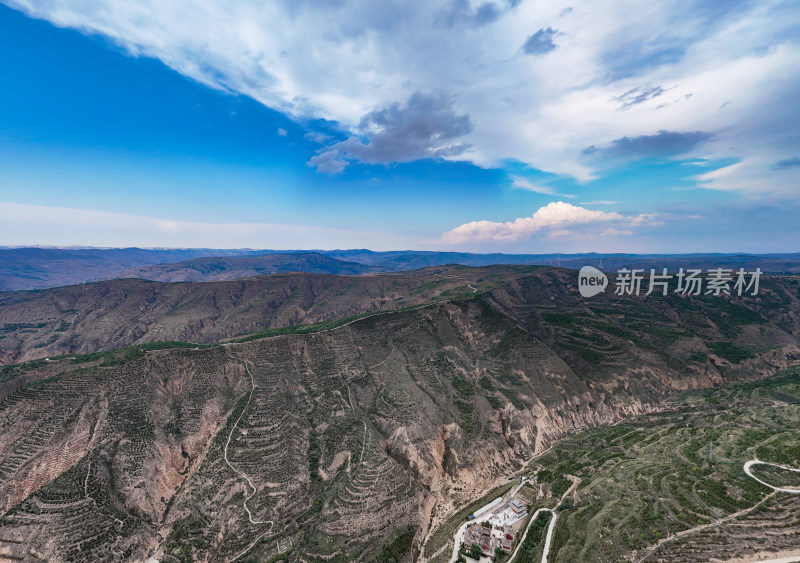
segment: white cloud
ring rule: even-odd
[[[327,135],[322,133],[312,131],[305,134],[304,137],[308,140],[320,144],[322,144],[332,139],[331,135]]]
[[[512,177],[513,181],[512,188],[530,191],[542,194],[553,195],[555,194],[554,190],[547,186],[543,186],[531,183],[529,180],[521,177]]]
[[[4,245],[47,245],[57,241],[61,245],[123,247],[127,246],[150,247],[259,248],[284,249],[311,248],[324,249],[360,247],[365,239],[372,241],[374,247],[386,250],[405,246],[409,243],[386,234],[346,229],[293,224],[267,223],[225,223],[193,222],[84,209],[32,205],[0,202],[0,238]]]
[[[587,227],[599,236],[626,235],[632,234],[631,228],[660,223],[652,213],[633,216],[626,216],[616,212],[608,212],[592,210],[562,202],[553,202],[536,211],[532,216],[520,218],[507,222],[496,222],[485,220],[474,221],[464,224],[444,233],[441,238],[442,243],[458,244],[491,241],[503,242],[516,241],[539,234],[552,238],[569,236],[587,231]]]
[[[287,132],[286,130],[282,128],[278,128],[277,130],[277,134],[280,136],[287,136]]]
[[[645,10],[640,0],[576,1],[568,4],[538,0],[520,3],[464,1],[456,14],[450,0],[342,0],[322,3],[306,1],[142,0],[3,0],[10,5],[58,25],[107,36],[136,55],[154,57],[183,74],[210,86],[248,95],[299,120],[322,118],[336,121],[353,134],[370,113],[408,103],[416,93],[443,95],[453,99],[452,115],[468,116],[471,127],[458,130],[451,142],[458,150],[437,152],[437,156],[494,167],[515,160],[536,168],[587,180],[595,176],[603,163],[580,157],[586,146],[607,146],[619,139],[653,135],[660,131],[714,133],[713,139],[692,149],[691,157],[742,159],[749,164],[720,177],[709,177],[709,188],[788,195],[797,191],[788,173],[767,175],[767,164],[796,156],[788,147],[797,148],[800,105],[795,102],[800,76],[800,51],[793,32],[800,21],[800,12],[793,1],[767,0],[733,7],[713,2],[648,2]],[[554,40],[534,56],[525,55],[526,40],[544,29]],[[376,152],[349,142],[350,157],[376,160]],[[425,150],[411,150],[409,159],[429,155]]]

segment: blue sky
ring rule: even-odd
[[[189,247],[435,249],[513,252],[766,252],[799,251],[800,175],[800,10],[794,2],[652,2],[646,8],[634,1],[556,3],[512,0],[373,3],[368,1],[236,3],[208,0],[164,2],[0,0],[0,244]]]

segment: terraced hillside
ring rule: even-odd
[[[551,561],[643,561],[648,562],[754,560],[800,553],[800,494],[775,492],[746,475],[742,465],[753,458],[800,467],[800,368],[791,368],[765,380],[735,384],[711,390],[687,392],[671,399],[661,412],[634,417],[616,426],[586,432],[559,442],[552,450],[535,462],[539,483],[552,488],[568,473],[582,479],[573,501],[560,513],[551,554]],[[793,472],[775,469],[762,474],[769,484],[781,485]]]
[[[762,281],[759,296],[740,297],[686,296],[681,295],[628,297],[616,296],[612,290],[588,299],[579,296],[574,271],[555,269],[509,281],[488,292],[486,299],[494,308],[512,318],[527,331],[543,341],[577,370],[608,374],[610,378],[623,367],[659,364],[679,372],[696,373],[716,383],[733,376],[752,377],[751,366],[740,370],[743,361],[754,358],[769,358],[773,351],[796,344],[800,335],[800,278],[792,276],[767,278]]]
[[[134,279],[117,280],[36,291],[0,293],[0,365],[66,354],[83,354],[154,341],[216,342],[243,334],[307,323],[316,323],[383,310],[394,310],[488,289],[515,277],[529,273],[536,268],[520,266],[491,268],[438,267],[411,273],[358,276],[343,276],[315,274],[284,274],[224,282],[193,283],[160,283]]]
[[[63,561],[140,561],[153,554],[163,561],[259,561],[282,554],[291,561],[409,560],[426,553],[441,524],[561,437],[657,409],[677,391],[769,375],[800,361],[795,324],[786,330],[757,311],[724,300],[673,303],[670,298],[604,298],[586,303],[569,295],[567,273],[552,270],[532,274],[465,298],[367,317],[329,330],[289,333],[222,345],[143,345],[90,355],[6,366],[0,372],[1,553],[11,559]],[[700,470],[708,436],[691,434],[718,421],[740,430],[725,410],[710,422],[702,418],[675,421],[676,433],[697,440],[697,449],[681,453]],[[553,458],[553,480],[603,469],[617,458],[569,464],[566,452]],[[638,529],[617,533],[613,547],[643,554],[661,536]],[[775,281],[791,300],[786,310],[796,311],[796,280]],[[696,494],[715,495],[722,477],[711,473]],[[768,447],[773,433],[785,433],[786,419],[764,429],[759,439]],[[741,488],[738,503],[756,501],[746,479],[730,483]],[[632,432],[617,425],[608,431],[611,449]],[[586,448],[586,456],[602,454],[596,437],[566,449]],[[715,434],[717,455],[733,456],[734,448]],[[629,445],[643,448],[652,437],[644,428]],[[628,336],[626,323],[634,321],[654,328]],[[757,305],[767,315],[770,309],[771,289]],[[761,349],[748,343],[753,334],[763,335]],[[608,494],[598,481],[596,504]],[[797,396],[793,388],[781,388],[784,399]],[[645,514],[638,505],[623,515]]]

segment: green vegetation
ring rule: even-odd
[[[648,547],[674,534],[758,505],[771,491],[743,473],[744,462],[755,457],[800,468],[800,440],[793,429],[800,426],[800,366],[760,381],[749,381],[706,390],[686,392],[670,400],[662,412],[635,417],[619,425],[594,429],[565,439],[555,444],[552,450],[534,462],[539,482],[548,484],[555,498],[569,488],[568,474],[581,478],[576,503],[564,503],[551,547],[550,561],[619,559],[620,555]],[[701,560],[727,553],[729,558],[736,556],[736,542],[724,535],[727,529],[722,526],[714,529],[719,539],[698,541],[692,535],[670,545],[670,553],[677,558],[682,551],[702,554],[686,560]],[[762,530],[779,525],[792,509],[778,499],[765,501],[761,508],[741,518],[737,533],[762,534]],[[769,483],[784,484],[799,482],[797,474],[756,465]],[[769,402],[778,400],[783,406],[775,407]]]
[[[416,288],[409,293],[410,296],[418,295],[424,292],[435,288],[444,284],[450,283],[450,281],[446,279],[441,280],[437,280],[426,283]]]
[[[424,304],[407,306],[393,310],[385,311],[370,312],[338,318],[333,320],[307,324],[295,325],[265,330],[248,334],[232,339],[231,342],[240,343],[276,336],[292,334],[309,334],[331,330],[358,320],[362,320],[377,316],[386,314],[403,312],[429,306],[429,302]]]
[[[333,329],[356,320],[364,319],[381,313],[363,313],[365,314],[356,315],[323,322],[308,324],[296,325],[265,330],[249,334],[230,340],[233,342],[241,343],[276,336],[291,334],[307,334],[329,330]]]
[[[383,546],[376,556],[371,560],[377,563],[400,563],[407,555],[411,549],[413,538],[415,534],[415,528],[411,526],[407,526],[406,528],[396,533],[394,539],[389,543]]]
[[[781,468],[765,464],[756,464],[750,467],[752,472],[758,478],[771,485],[777,487],[791,487],[800,488],[800,472],[788,471]],[[800,469],[800,464],[794,463],[791,465],[787,465],[787,467],[794,467]]]
[[[488,377],[484,376],[482,376],[479,381],[479,384],[485,389],[489,391],[493,391],[495,390],[495,386],[494,385]]]
[[[508,389],[503,388],[499,390],[508,400],[514,407],[521,410],[525,408],[524,402],[520,399],[519,395],[515,391]]]
[[[49,377],[28,382],[23,386],[26,388],[37,388],[60,381],[61,379],[72,376],[88,373],[89,369],[79,369],[58,373]]]
[[[462,399],[470,399],[474,396],[475,392],[474,386],[460,377],[454,375],[451,379],[451,383],[454,388]]]
[[[46,323],[6,323],[0,326],[0,334],[14,332],[19,330],[30,329],[40,329],[46,327]]]
[[[17,364],[8,365],[0,367],[0,383],[12,380],[19,376],[42,367],[48,363],[43,359],[39,359]]]
[[[541,561],[542,551],[546,533],[552,514],[548,511],[544,511],[539,513],[535,520],[531,523],[524,541],[520,547],[517,555],[514,559],[512,563],[535,563]]]
[[[472,404],[457,399],[454,400],[454,404],[457,408],[460,414],[458,421],[459,426],[467,433],[471,433],[474,429],[473,408]]]
[[[741,326],[749,324],[760,324],[768,322],[761,314],[756,311],[721,298],[703,296],[693,299],[702,304],[702,310],[718,327],[723,334],[730,338],[735,336]]]
[[[554,497],[560,499],[564,493],[568,490],[572,483],[569,479],[564,478],[560,478],[551,484],[551,491]]]
[[[503,402],[496,397],[492,395],[486,395],[486,398],[492,408],[496,410],[501,409],[503,405]]]
[[[767,440],[756,448],[756,456],[759,460],[797,467],[800,467],[800,439],[797,434],[788,433],[779,435]]]
[[[91,354],[77,355],[68,359],[73,364],[80,364],[100,361],[100,365],[106,367],[110,366],[121,365],[127,362],[144,357],[146,352],[173,349],[199,349],[208,348],[216,346],[215,344],[208,344],[192,343],[177,341],[158,341],[156,342],[145,343],[108,351],[96,352]],[[66,359],[66,356],[57,356],[50,359]]]
[[[208,524],[208,521],[202,517],[190,514],[175,523],[165,545],[165,553],[183,562],[187,563],[196,560],[196,556],[208,551],[211,546],[210,541],[204,537],[203,532],[204,527]]]
[[[712,342],[708,343],[709,348],[717,355],[733,363],[738,363],[744,360],[754,357],[755,355],[751,349],[736,344],[731,342],[726,342]]]

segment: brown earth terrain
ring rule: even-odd
[[[34,291],[0,293],[0,365],[66,354],[89,353],[153,341],[217,342],[243,334],[301,324],[315,323],[384,310],[395,310],[474,292],[471,288],[485,290],[496,286],[506,280],[529,273],[537,267],[464,268],[455,266],[430,268],[412,273],[351,276],[293,273],[222,282],[194,283],[164,283],[133,279],[122,279]]]
[[[161,305],[168,291],[187,286],[180,309],[232,311],[223,298],[240,304],[248,283],[287,283],[301,305],[267,308],[269,297],[238,310],[246,320],[227,319],[235,329],[194,331],[203,338],[161,337],[147,330],[151,340],[217,340],[285,317],[287,325],[308,319],[318,295],[351,295],[350,314],[385,306],[410,288],[421,307],[378,314],[318,332],[277,335],[224,345],[155,349],[140,345],[116,351],[7,366],[0,371],[0,544],[7,559],[60,561],[141,561],[154,554],[163,562],[261,560],[284,552],[293,561],[385,560],[397,551],[406,562],[419,556],[432,519],[440,521],[563,436],[653,410],[675,392],[764,377],[800,362],[798,278],[769,278],[758,298],[577,296],[574,272],[557,269],[502,274],[481,269],[458,269],[459,280],[451,270],[372,277],[287,276],[216,284],[157,284],[129,280],[41,292],[33,298],[11,294],[2,309],[68,311],[93,298],[80,292],[104,288],[95,304],[130,287],[131,312]],[[82,350],[124,344],[115,331],[129,312],[115,318],[102,311],[95,322],[75,325],[74,335],[99,326]],[[240,293],[223,293],[218,287],[236,288]],[[482,291],[461,293],[467,284]],[[177,316],[174,327],[188,323]],[[46,317],[37,311],[29,319]]]

